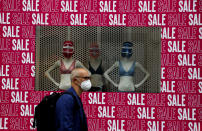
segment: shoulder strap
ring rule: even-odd
[[[121,62],[120,60],[119,62],[119,66],[120,72],[125,72],[125,71]]]
[[[136,63],[134,60],[132,67],[134,68]]]
[[[63,73],[64,71],[65,69],[66,71],[66,68],[61,58],[60,63],[60,72]]]
[[[89,63],[89,71],[93,74],[97,73],[96,72],[91,65],[90,60]]]
[[[69,67],[67,71],[68,74],[70,74],[73,69],[74,69],[76,64],[76,60],[75,59]]]

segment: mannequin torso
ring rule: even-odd
[[[118,90],[121,91],[133,91],[135,90],[133,80],[133,78],[135,70],[135,61],[131,60],[123,59],[119,61],[119,70],[120,80],[118,86]]]
[[[59,60],[45,72],[45,74],[55,85],[59,87],[60,90],[66,90],[70,88],[71,86],[71,82],[70,78],[71,72],[74,68],[80,68],[78,67],[84,68],[83,64],[79,61],[77,60],[75,60],[71,58],[69,59],[65,58],[61,60]],[[54,78],[50,75],[50,72],[56,68],[57,68],[59,67],[61,73],[60,76],[60,83],[56,82]]]
[[[102,88],[103,84],[104,86],[103,81],[103,76],[102,78],[103,73],[102,64],[102,60],[98,58],[97,59],[91,58],[90,59],[88,63],[88,68],[91,73],[91,82],[93,87],[98,87]]]
[[[110,82],[116,87],[118,87],[118,91],[127,91],[125,92],[135,91],[135,88],[138,88],[140,86],[148,79],[149,75],[149,74],[143,67],[140,63],[134,61],[134,60],[126,58],[123,58],[119,61],[116,61],[104,74],[105,78]],[[120,80],[118,84],[117,84],[110,78],[108,74],[115,68],[117,68],[118,66],[119,70],[121,69],[119,68],[123,68],[121,70],[125,70],[123,71],[122,72],[126,71],[125,72],[125,74],[123,73],[120,75],[119,74]],[[138,84],[134,84],[133,78],[134,74],[135,67],[136,69],[137,67],[143,72],[146,74],[145,78],[140,82]],[[122,67],[120,67],[120,62],[121,62],[121,65]]]
[[[132,57],[132,49],[133,43],[129,42],[124,42],[122,47],[121,50],[121,60],[116,62],[115,63],[115,64],[110,67],[104,74],[104,77],[116,87],[118,87],[118,91],[134,91],[136,90],[134,89],[139,87],[148,79],[149,75],[149,74],[140,63],[133,61],[131,55]],[[134,72],[136,67],[138,67],[142,72],[146,74],[144,78],[137,84],[134,84],[133,80]],[[116,67],[120,68],[119,69],[119,72],[120,82],[117,84],[110,78],[108,74]]]

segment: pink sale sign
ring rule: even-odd
[[[91,74],[91,80],[92,86],[90,91],[86,91],[82,93],[81,97],[89,131],[170,131],[200,131],[202,127],[202,101],[201,97],[202,89],[202,14],[202,1],[198,0],[0,0],[0,9],[0,130],[15,130],[19,131],[24,130],[37,130],[37,128],[32,126],[34,121],[35,108],[45,96],[52,94],[54,92],[60,92],[69,89],[71,85],[70,75],[72,66],[86,68]],[[72,63],[64,61],[70,58]],[[72,41],[66,45],[63,44],[67,41]],[[63,50],[67,51],[65,57]]]

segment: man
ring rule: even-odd
[[[82,103],[80,97],[83,91],[86,91],[90,89],[91,88],[90,75],[88,71],[86,69],[82,68],[75,68],[71,73],[71,77],[70,75],[71,81],[71,88],[66,91],[72,94],[65,94],[61,96],[58,100],[56,104],[56,127],[57,131],[87,131],[87,124],[86,117],[84,112]]]

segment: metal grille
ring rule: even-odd
[[[122,43],[128,41],[134,43],[133,50],[133,59],[143,65],[146,70],[150,73],[150,78],[138,89],[134,92],[155,93],[160,92],[160,74],[161,60],[160,62],[161,54],[161,48],[160,27],[96,27],[76,26],[72,27],[62,26],[37,26],[36,29],[36,77],[35,90],[46,90],[57,91],[58,89],[51,81],[44,76],[44,72],[51,66],[59,59],[63,59],[62,50],[63,43],[65,40],[69,40],[73,41],[74,45],[75,51],[73,58],[78,60],[83,63],[89,60],[89,54],[88,50],[90,46],[93,42],[96,42],[100,45],[102,62],[106,63],[104,68],[107,69],[120,59]],[[134,82],[136,83],[140,81],[144,76],[144,74],[139,69],[135,70]],[[118,83],[119,81],[119,72],[117,68],[109,74],[114,81]],[[51,72],[51,74],[58,83],[60,80],[60,76],[59,69],[58,69]],[[103,90],[113,92],[119,90],[110,84],[107,84],[107,87]]]

